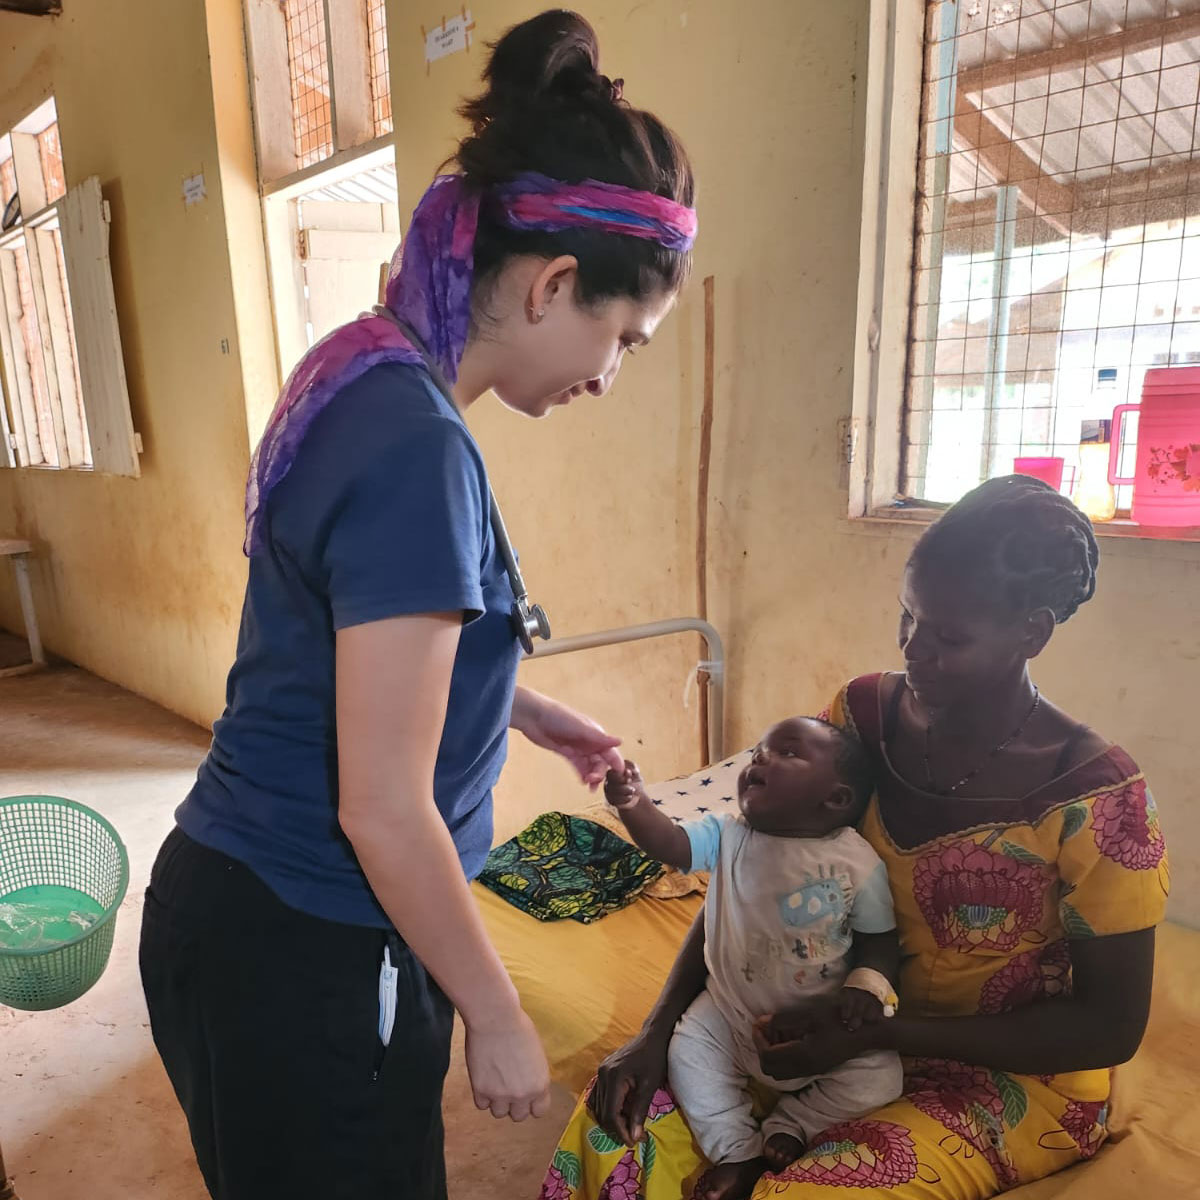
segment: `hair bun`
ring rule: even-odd
[[[472,125],[476,135],[489,122],[525,108],[541,97],[556,97],[565,100],[612,103],[620,100],[624,81],[613,81],[599,73],[599,47],[595,31],[585,18],[568,10],[549,10],[514,28],[492,46],[492,55],[483,77],[487,91],[463,105],[462,114]]]
[[[568,184],[591,180],[664,197],[686,207],[694,206],[694,175],[684,147],[659,118],[622,100],[623,84],[599,73],[597,36],[588,21],[574,12],[556,10],[543,13],[508,30],[492,46],[483,74],[483,94],[466,101],[459,110],[471,127],[446,165],[453,165],[482,202],[474,242],[474,292],[481,304],[506,263],[518,256],[573,256],[578,264],[575,300],[585,306],[620,297],[641,300],[655,294],[674,295],[689,272],[691,253],[597,226],[557,230],[509,228],[496,211],[495,189],[524,175],[539,175]],[[487,320],[484,308],[472,309]]]

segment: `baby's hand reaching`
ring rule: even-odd
[[[855,1032],[865,1025],[878,1023],[884,1017],[884,1006],[876,996],[860,988],[852,986],[844,986],[841,991],[839,1005],[839,1015],[847,1030]]]
[[[605,780],[604,790],[606,799],[611,806],[619,810],[632,808],[644,797],[643,781],[639,770],[635,763],[625,760],[623,771],[609,770]]]

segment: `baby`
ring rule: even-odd
[[[859,1117],[898,1098],[903,1075],[897,1054],[871,1051],[819,1077],[778,1081],[763,1074],[752,1034],[761,1017],[837,995],[841,1019],[850,1027],[890,1015],[898,963],[894,913],[884,864],[854,828],[869,802],[874,783],[868,758],[856,736],[820,720],[796,716],[769,728],[737,782],[739,812],[677,825],[647,798],[637,766],[627,761],[623,775],[610,770],[604,791],[634,840],[647,854],[678,869],[712,871],[705,907],[706,986],[676,1026],[669,1052],[669,1083],[701,1150],[714,1166],[703,1193],[707,1200],[729,1200],[748,1195],[764,1170],[782,1170],[802,1155],[811,1138],[834,1123]],[[749,1080],[764,1084],[780,1098],[759,1126],[752,1113]]]

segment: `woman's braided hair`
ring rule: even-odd
[[[1090,519],[1068,499],[1046,483],[1028,476],[1014,475],[988,480],[963,498],[920,538],[909,562],[951,569],[958,577],[971,577],[1009,611],[1019,615],[1047,607],[1059,624],[1067,620],[1095,594],[1099,551]]]

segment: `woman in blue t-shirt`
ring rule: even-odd
[[[630,107],[598,68],[595,34],[580,16],[552,11],[515,28],[497,43],[484,76],[488,89],[462,109],[472,129],[455,154],[456,174],[440,177],[421,200],[381,308],[318,342],[292,373],[253,460],[247,502],[249,573],[237,654],[211,750],[156,862],[146,897],[140,962],[156,1043],[187,1117],[208,1190],[222,1200],[267,1200],[311,1194],[359,1200],[445,1197],[440,1104],[455,1008],[464,1018],[469,1073],[477,1105],[518,1121],[546,1110],[549,1072],[537,1036],[483,927],[467,887],[491,845],[491,798],[510,727],[567,758],[592,786],[620,762],[615,739],[589,719],[514,683],[520,651],[512,615],[515,595],[492,523],[486,467],[461,413],[486,390],[529,417],[610,388],[626,351],[648,343],[686,277],[695,230],[692,173],[682,146],[653,115]]]

